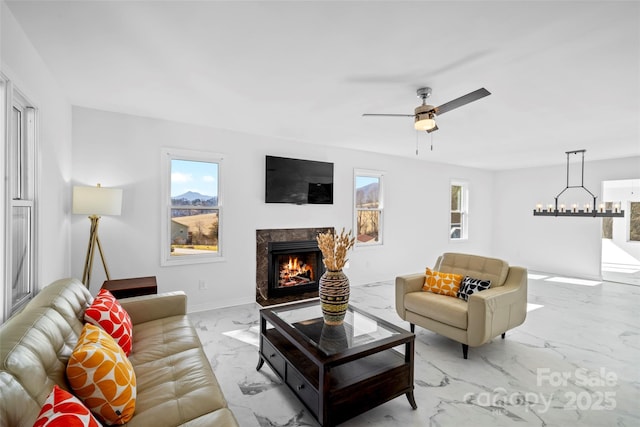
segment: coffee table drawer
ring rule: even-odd
[[[274,347],[262,336],[262,350],[265,360],[267,360],[279,376],[284,379],[285,377],[285,367],[286,363],[285,360],[280,353],[276,351]]]
[[[286,378],[286,382],[293,390],[297,395],[308,407],[314,414],[316,416],[318,416],[318,408],[319,404],[318,393],[304,377],[294,368],[289,364],[287,367]]]

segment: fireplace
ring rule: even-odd
[[[276,298],[300,294],[317,290],[319,277],[324,273],[324,267],[322,261],[322,254],[315,240],[300,241],[268,242],[268,298]]]
[[[256,230],[256,302],[262,306],[268,306],[318,297],[318,282],[325,269],[322,263],[322,255],[317,246],[316,238],[319,233],[324,233],[334,230],[330,227],[315,227],[313,228],[271,229]],[[291,268],[289,268],[289,255],[292,255]],[[284,279],[289,278],[291,279],[280,282],[281,273]],[[282,267],[286,267],[289,271],[280,272]],[[291,274],[295,266],[297,273]],[[274,259],[275,255],[279,257],[280,261]],[[307,265],[312,270],[307,273]],[[298,258],[296,267],[295,258]],[[281,266],[284,262],[285,266]]]

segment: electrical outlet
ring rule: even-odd
[[[206,290],[207,288],[206,282],[203,280],[199,280],[198,284],[199,288],[199,290]]]

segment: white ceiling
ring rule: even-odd
[[[640,155],[640,2],[595,1],[407,1],[259,1],[8,1],[9,8],[74,105],[203,125],[307,143],[322,144],[415,158],[417,140],[421,159],[497,170],[565,163],[565,151],[587,148],[586,161]],[[440,130],[431,134],[414,132],[411,118],[362,118],[362,113],[409,113],[420,103],[415,90],[422,86],[433,87],[432,105],[439,105],[484,86],[493,94],[436,118]]]

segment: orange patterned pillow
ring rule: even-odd
[[[136,377],[132,366],[121,348],[107,332],[92,324],[85,324],[76,346],[68,362],[66,370],[67,378],[76,396],[80,398],[88,408],[106,424],[111,425],[127,423],[134,414],[136,398]]]
[[[107,289],[101,289],[91,305],[85,312],[84,317],[85,321],[93,324],[99,326],[112,336],[124,351],[128,357],[132,349],[132,323],[129,315],[121,306],[115,297]]]
[[[450,273],[445,273],[434,271],[429,268],[426,268],[426,275],[425,282],[422,289],[424,291],[428,291],[439,294],[449,296],[456,297],[458,291],[463,277],[462,275]]]
[[[55,385],[43,405],[36,421],[33,427],[66,427],[75,426],[100,427],[99,423],[87,408],[83,404],[79,399],[68,392]]]

